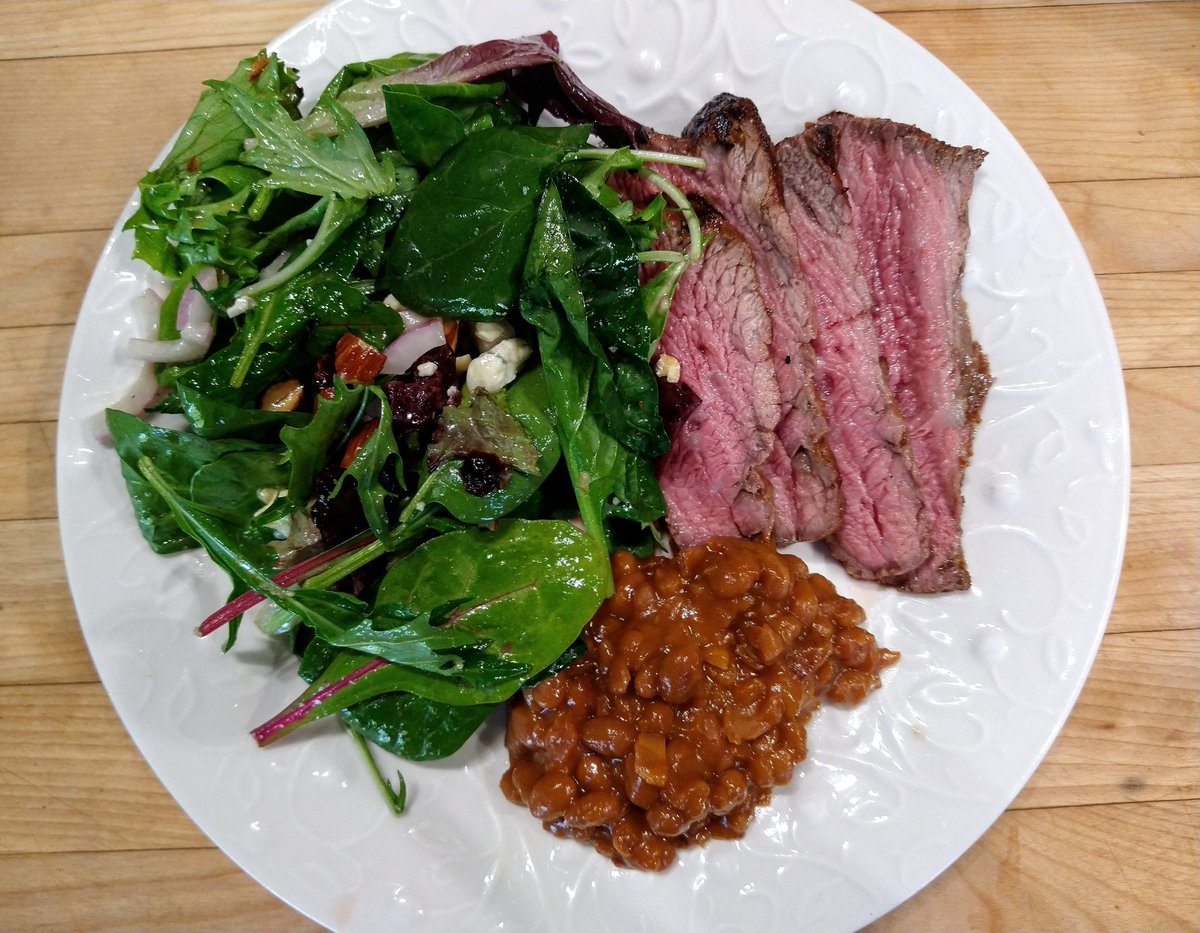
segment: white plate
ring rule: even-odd
[[[589,3],[582,0],[409,0],[398,5],[347,0],[313,15],[274,44],[312,90],[320,88],[343,62],[555,29],[568,59],[592,86],[634,117],[672,132],[717,91],[730,90],[755,98],[771,131],[780,137],[833,108],[916,123],[941,138],[990,150],[971,203],[972,239],[964,288],[976,332],[996,374],[966,482],[965,544],[976,585],[967,593],[921,599],[854,583],[809,548],[813,563],[868,605],[872,631],[904,656],[879,693],[856,710],[825,709],[810,727],[810,760],[758,816],[746,840],[687,851],[666,875],[621,871],[583,845],[554,839],[496,789],[506,761],[497,722],[446,763],[406,766],[411,811],[399,820],[388,814],[355,750],[335,724],[325,723],[267,750],[258,750],[246,732],[285,705],[301,687],[286,657],[249,628],[231,656],[191,634],[195,623],[226,596],[220,576],[195,556],[156,559],[138,538],[113,454],[97,442],[98,413],[136,382],[139,370],[118,351],[126,337],[149,326],[134,306],[152,276],[130,260],[131,237],[114,233],[87,292],[67,367],[59,431],[59,508],[68,572],[83,629],[105,687],[135,742],[180,805],[220,847],[256,879],[309,916],[338,930],[543,930],[570,923],[572,930],[852,930],[885,913],[939,874],[982,834],[1032,774],[1074,704],[1103,632],[1119,570],[1129,498],[1128,434],[1120,370],[1105,309],[1081,247],[1048,187],[1013,138],[974,94],[929,54],[878,18],[843,0],[671,0]]]

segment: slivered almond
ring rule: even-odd
[[[353,436],[347,445],[340,464],[343,470],[349,468],[361,451],[363,447],[380,425],[377,420],[366,424]]]
[[[297,410],[302,400],[304,392],[302,384],[297,380],[292,379],[279,382],[269,387],[263,394],[260,400],[260,409],[267,411],[289,412]]]
[[[372,384],[378,376],[386,360],[385,354],[363,341],[355,335],[347,333],[340,338],[335,350],[335,372],[348,384]]]

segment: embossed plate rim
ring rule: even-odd
[[[112,454],[101,443],[97,411],[122,396],[139,373],[118,351],[122,336],[148,326],[133,305],[151,277],[128,261],[129,237],[114,230],[84,301],[64,380],[58,443],[59,514],[69,579],[88,646],[116,709],[151,767],[195,822],[245,870],[298,909],[333,929],[550,927],[569,910],[578,929],[664,929],[678,923],[786,929],[854,930],[916,892],[971,845],[1022,787],[1058,733],[1087,675],[1114,596],[1128,511],[1129,447],[1123,388],[1111,329],[1083,251],[1051,192],[1019,145],[971,91],[926,52],[874,15],[843,0],[758,0],[732,8],[721,1],[592,4],[565,0],[521,0],[497,11],[481,0],[414,0],[401,4],[345,0],[317,12],[275,42],[315,88],[358,49],[378,56],[402,47],[444,48],[468,40],[554,28],[582,77],[636,116],[671,130],[717,89],[749,92],[778,136],[834,106],[916,122],[937,136],[990,149],[971,207],[973,238],[964,288],[976,328],[998,374],[968,477],[967,546],[977,585],[971,593],[921,600],[851,583],[812,548],[800,552],[870,607],[872,630],[906,657],[871,701],[852,711],[824,710],[811,724],[811,756],[742,842],[689,851],[662,877],[621,872],[577,844],[554,840],[497,792],[504,751],[496,722],[447,763],[406,767],[413,809],[402,821],[389,818],[348,742],[329,724],[262,752],[244,734],[297,691],[287,660],[251,630],[231,657],[189,634],[204,607],[221,602],[225,587],[210,565],[192,556],[156,559],[139,543]]]

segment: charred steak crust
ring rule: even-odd
[[[841,494],[835,461],[828,443],[828,427],[823,406],[814,383],[816,364],[812,343],[814,334],[808,290],[796,261],[795,235],[784,204],[783,187],[771,142],[752,101],[723,93],[705,105],[689,123],[682,138],[654,135],[649,148],[703,156],[708,164],[702,172],[663,165],[659,170],[688,194],[705,200],[739,233],[749,247],[764,304],[770,315],[773,334],[771,355],[780,392],[781,412],[773,446],[761,470],[774,492],[775,521],[773,535],[777,544],[822,538],[834,532],[841,521]]]
[[[839,471],[844,504],[841,526],[827,539],[832,553],[854,577],[888,582],[911,572],[927,558],[929,522],[913,472],[906,425],[896,406],[880,360],[880,349],[872,318],[874,303],[860,264],[850,205],[837,169],[836,127],[821,124],[776,144],[776,154],[782,172],[786,205],[795,229],[799,263],[810,288],[815,327],[816,383],[829,420],[829,442]]]
[[[973,339],[960,288],[969,233],[967,207],[976,172],[987,153],[974,148],[949,146],[914,126],[834,112],[816,122],[836,128],[837,166],[849,197],[860,260],[876,304],[874,319],[889,385],[908,427],[915,474],[930,519],[929,554],[925,561],[898,581],[901,587],[918,593],[968,589],[970,579],[962,549],[962,481],[990,376],[985,355]]]

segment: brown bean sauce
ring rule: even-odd
[[[806,724],[821,699],[855,705],[880,684],[879,671],[900,657],[879,647],[863,627],[864,611],[796,557],[779,554],[768,544],[722,537],[671,556],[640,560],[625,552],[614,557],[615,590],[583,632],[589,650],[582,659],[517,696],[510,710],[506,741],[511,763],[500,784],[510,801],[526,806],[553,834],[586,840],[618,864],[656,871],[669,867],[679,847],[744,835],[755,808],[770,799],[772,787],[787,782],[806,753]]]

